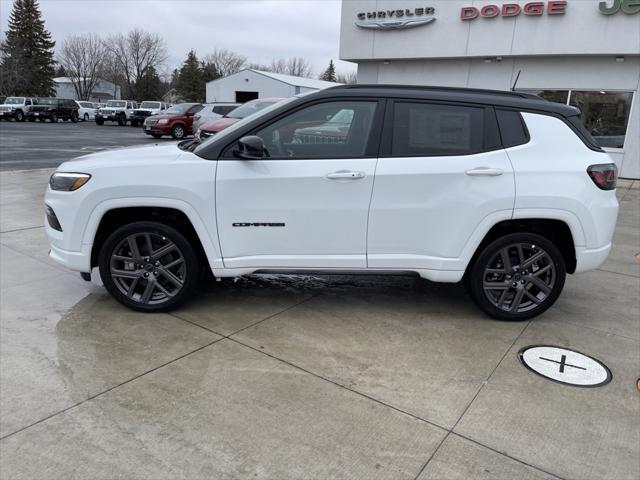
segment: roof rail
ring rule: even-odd
[[[508,96],[541,101],[546,101],[546,100],[532,93],[515,91],[508,91],[485,89],[458,87],[434,86],[410,85],[388,84],[352,84],[348,85],[339,85],[329,89],[354,89],[381,88],[413,90],[437,91],[448,92],[473,93],[478,94],[491,95]]]

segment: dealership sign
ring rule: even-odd
[[[473,20],[479,17],[488,18],[493,18],[498,16],[507,17],[516,17],[522,14],[529,16],[542,16],[545,12],[549,15],[565,15],[568,1],[548,1],[547,3],[539,1],[530,2],[523,5],[516,3],[505,3],[500,6],[493,4],[489,4],[479,8],[474,6],[462,7],[460,17],[462,21]]]
[[[631,15],[640,13],[640,0],[614,0],[609,4],[605,1],[599,2],[599,10],[602,14],[607,15],[612,15],[617,13],[621,10],[625,14]]]
[[[436,21],[434,7],[427,7],[425,8],[382,10],[366,12],[361,12],[357,14],[356,26],[361,28],[368,29],[386,30],[405,29],[428,24]]]

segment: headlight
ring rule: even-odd
[[[73,191],[77,190],[87,183],[91,177],[91,175],[84,173],[77,173],[55,172],[51,177],[49,183],[52,190],[61,191]]]
[[[164,119],[160,119],[158,122],[158,124],[165,125],[163,124],[168,124],[169,122],[169,120],[165,118]]]

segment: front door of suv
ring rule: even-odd
[[[501,146],[497,124],[493,108],[474,105],[448,104],[398,100],[388,107],[370,212],[368,236],[368,268],[426,269],[449,271],[464,270],[466,261],[474,253],[469,251],[469,239],[482,230],[481,226],[488,226],[512,217],[515,194],[513,169],[507,154]]]
[[[327,100],[298,108],[251,133],[263,139],[268,155],[258,160],[242,160],[233,156],[234,145],[226,149],[218,163],[216,179],[216,211],[223,259],[226,268],[328,268],[333,267],[366,268],[366,233],[368,209],[372,191],[378,144],[381,109],[377,100]],[[348,120],[341,122],[331,121],[337,114],[344,111],[340,117]]]

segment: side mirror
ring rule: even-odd
[[[269,155],[264,145],[262,138],[255,136],[246,136],[238,140],[238,148],[233,151],[234,155],[238,158],[249,160],[255,160],[262,159],[269,156]]]

